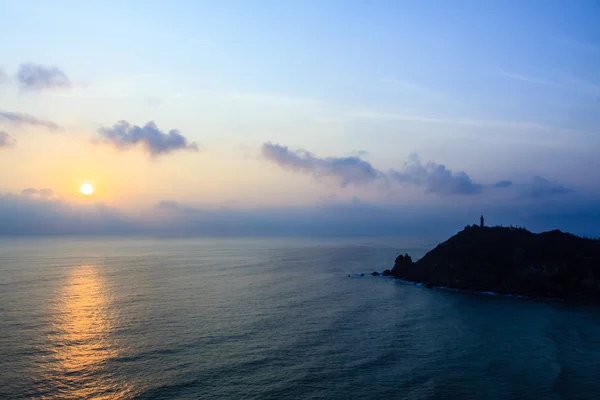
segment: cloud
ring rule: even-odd
[[[556,82],[522,75],[503,71],[500,71],[500,75],[514,80],[556,88],[571,91],[583,95],[590,95],[596,97],[600,94],[600,85],[596,83],[592,82],[572,76],[566,75],[563,82]]]
[[[41,198],[48,199],[53,198],[54,196],[54,191],[51,189],[43,189],[27,188],[22,191],[21,194],[25,196],[37,196]]]
[[[11,112],[0,110],[0,120],[3,119],[15,124],[19,125],[24,124],[38,126],[46,128],[52,131],[59,131],[63,129],[55,123],[47,120],[39,119],[30,115],[21,113]]]
[[[557,182],[554,182],[540,176],[535,176],[530,183],[519,185],[518,190],[521,197],[535,199],[545,198],[551,196],[573,193],[575,191]]]
[[[418,155],[414,154],[410,156],[410,161],[406,163],[403,170],[392,170],[387,174],[374,168],[370,163],[357,157],[335,157],[319,158],[304,150],[291,151],[288,147],[266,142],[262,147],[262,154],[268,160],[273,162],[282,168],[292,171],[310,174],[317,178],[324,177],[333,177],[338,179],[342,187],[352,184],[356,185],[369,183],[379,179],[383,181],[391,180],[401,184],[423,187],[426,193],[434,193],[447,195],[458,194],[466,195],[482,193],[483,185],[473,182],[465,172],[453,172],[443,165],[430,162],[423,164]]]
[[[158,211],[171,212],[180,213],[188,215],[197,215],[206,213],[203,210],[196,208],[183,205],[181,203],[174,201],[161,201],[156,204],[154,208]]]
[[[311,174],[316,178],[327,177],[331,177],[339,180],[342,187],[352,184],[357,185],[370,183],[381,177],[381,173],[377,170],[369,163],[355,156],[345,157],[335,157],[319,158],[308,152],[301,150],[293,151],[284,146],[277,144],[269,143],[262,144],[262,153],[264,157],[280,166],[281,168],[297,172]]]
[[[0,234],[16,235],[39,234],[47,235],[68,234],[92,234],[129,233],[139,231],[139,227],[132,218],[117,210],[102,204],[79,204],[71,203],[59,197],[50,189],[41,189],[29,188],[18,194],[0,194]]]
[[[421,123],[436,124],[449,124],[463,126],[485,127],[524,130],[557,130],[555,128],[531,122],[522,121],[482,120],[466,118],[460,118],[420,115],[375,112],[369,111],[362,111],[354,114],[354,117],[359,119],[380,120],[384,120]]]
[[[538,84],[557,88],[561,88],[565,87],[565,85],[551,81],[543,79],[536,78],[514,73],[504,71],[500,69],[500,75],[510,79],[534,84]]]
[[[369,155],[369,152],[364,150],[355,150],[350,153],[352,156],[359,157],[365,157]]]
[[[364,203],[357,199],[346,202],[337,202],[331,201],[310,207],[298,208],[242,209],[205,209],[173,202],[162,202],[155,208],[161,211],[155,221],[156,231],[176,235],[212,235],[300,236],[357,235],[385,235],[408,234],[411,228],[419,228],[419,223],[415,220],[415,215],[402,208],[390,208]],[[425,226],[425,230],[433,225]]]
[[[489,189],[500,189],[520,198],[540,198],[573,192],[573,190],[558,183],[539,176],[534,177],[530,182],[516,184],[510,180],[501,180],[491,184],[484,184],[476,182],[464,171],[453,171],[444,165],[431,161],[423,163],[418,154],[412,153],[402,169],[392,169],[387,172],[382,172],[358,157],[332,157],[320,158],[305,150],[292,150],[285,146],[268,142],[263,144],[261,149],[263,156],[283,169],[300,173],[312,175],[316,178],[329,177],[337,179],[342,187],[352,184],[357,185],[367,184],[376,181],[380,181],[385,184],[380,186],[389,192],[395,189],[390,185],[394,183],[404,186],[410,186],[422,188],[424,193],[448,196],[455,195],[478,195]]]
[[[301,150],[293,151],[287,147],[266,142],[262,147],[262,155],[282,168],[288,170],[310,174],[316,177],[334,177],[339,179],[342,187],[352,184],[356,185],[369,183],[378,179],[385,180],[390,179],[398,183],[423,187],[426,193],[449,194],[474,194],[481,193],[483,186],[473,182],[465,172],[453,172],[442,165],[431,162],[422,165],[418,155],[412,155],[409,163],[405,163],[404,169],[400,171],[392,170],[387,174],[376,169],[369,163],[357,157],[336,157],[318,158],[309,152]]]
[[[111,144],[118,149],[122,150],[131,148],[137,145],[142,145],[147,152],[153,156],[157,156],[166,154],[180,150],[186,150],[199,151],[197,143],[190,142],[178,130],[173,129],[166,133],[162,132],[152,120],[142,127],[130,124],[128,121],[121,120],[111,127],[103,127],[98,130],[100,137],[99,141]]]
[[[59,89],[70,88],[72,85],[70,80],[66,74],[56,66],[48,66],[32,63],[22,63],[19,67],[17,74],[17,80],[21,88],[26,90],[41,91],[55,89]]]
[[[6,132],[4,131],[0,131],[0,149],[2,148],[11,147],[15,145],[16,144],[16,140],[10,135]]]
[[[484,214],[488,224],[521,225],[536,231],[562,229],[578,234],[594,236],[600,235],[600,203],[597,198],[562,196],[551,201],[521,202],[503,202],[465,206],[450,204],[380,205],[354,199],[336,201],[331,199],[311,207],[255,209],[214,208],[210,209],[168,201],[159,202],[154,208],[124,211],[101,204],[70,202],[48,189],[29,188],[18,194],[0,194],[0,235],[116,234],[138,234],[148,236],[326,236],[370,235],[385,236],[404,235],[412,239],[421,238],[445,239],[470,223],[478,223],[480,214]]]
[[[503,180],[496,182],[493,186],[493,187],[498,188],[505,188],[509,187],[513,185],[513,182],[509,180]]]
[[[401,171],[392,170],[389,175],[394,180],[401,183],[414,185],[424,188],[426,193],[432,193],[448,195],[453,195],[457,194],[464,195],[480,194],[483,189],[483,185],[475,183],[472,180],[464,171],[454,172],[444,166],[431,161],[423,164],[418,155],[412,154],[409,162],[405,163],[404,169]]]
[[[555,201],[530,204],[515,202],[499,202],[465,207],[453,205],[381,205],[365,202],[355,198],[345,201],[329,198],[313,207],[247,210],[239,209],[211,210],[173,202],[164,202],[156,206],[162,210],[161,218],[152,225],[155,231],[178,235],[282,235],[353,236],[357,235],[400,236],[405,235],[412,239],[429,237],[444,240],[468,224],[479,223],[479,215],[484,214],[489,225],[519,225],[538,231],[562,229],[578,234],[596,236],[600,235],[600,203],[595,199],[561,197]]]
[[[7,74],[5,72],[1,67],[0,69],[0,85],[4,83],[5,82],[7,78]]]

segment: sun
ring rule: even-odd
[[[89,196],[93,194],[94,190],[94,188],[92,184],[87,183],[80,185],[80,193],[86,196]]]

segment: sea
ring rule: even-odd
[[[391,268],[398,253],[408,253],[416,260],[437,243],[407,238],[214,238],[26,237],[0,239],[0,399],[471,399],[600,399],[600,308],[596,306],[485,295],[424,288],[368,273]]]

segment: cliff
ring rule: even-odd
[[[429,252],[417,262],[413,262],[408,255],[398,257],[391,272],[394,277],[413,282],[420,282],[427,286],[439,286],[476,291],[490,291],[507,294],[514,294],[535,297],[554,298],[600,302],[600,240],[583,238],[557,230],[536,234],[520,228],[467,226],[464,230],[458,233]]]

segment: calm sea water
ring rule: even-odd
[[[380,277],[347,277],[352,274],[390,268],[399,249],[419,258],[431,244],[403,239],[184,239],[0,239],[0,398],[89,399],[574,399],[600,398],[600,312],[598,308],[424,289]]]

